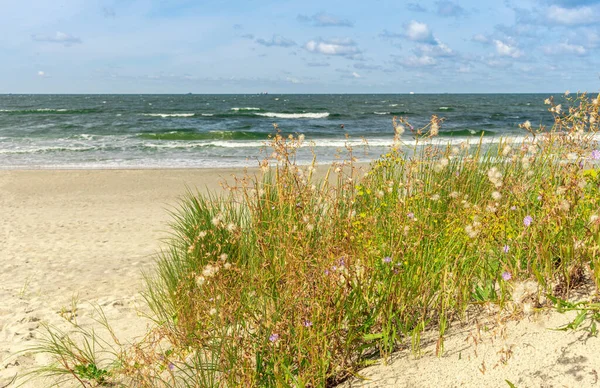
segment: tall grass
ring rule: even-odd
[[[396,143],[389,153],[374,161],[366,174],[359,173],[351,154],[346,162],[333,165],[323,180],[313,179],[315,165],[301,166],[295,163],[295,151],[303,145],[303,137],[275,135],[270,143],[274,153],[257,174],[244,176],[224,195],[212,197],[189,193],[174,214],[171,239],[158,257],[156,269],[147,275],[145,297],[154,314],[157,326],[144,342],[130,349],[102,380],[130,386],[276,386],[314,387],[331,386],[354,374],[374,357],[385,357],[403,345],[418,349],[422,332],[433,327],[439,332],[438,351],[443,351],[443,338],[451,322],[462,317],[468,306],[491,302],[504,306],[510,302],[513,282],[532,278],[540,285],[539,293],[564,296],[588,273],[598,285],[600,274],[598,263],[599,223],[599,179],[593,167],[600,155],[593,137],[597,131],[598,101],[583,94],[568,98],[568,108],[547,101],[556,123],[553,128],[533,128],[528,121],[521,127],[530,134],[520,143],[508,138],[493,146],[476,145],[444,146],[431,142],[443,122],[434,116],[429,126],[412,133],[420,141],[408,154],[399,137],[408,125],[403,119],[394,120]]]

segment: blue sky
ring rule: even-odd
[[[0,22],[0,93],[254,93],[264,91],[272,93],[448,93],[597,91],[600,87],[600,0],[493,0],[369,1],[201,0],[114,0],[28,0],[24,1],[4,1]]]

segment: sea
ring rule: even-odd
[[[443,144],[482,141],[491,145],[506,137],[525,137],[525,133],[518,125],[528,120],[534,125],[552,125],[553,119],[544,101],[550,94],[390,94],[274,95],[270,94],[218,95],[189,94],[185,95],[0,95],[0,169],[210,168],[255,166],[269,154],[269,137],[276,133],[274,123],[284,136],[304,134],[304,146],[298,151],[297,162],[308,163],[316,155],[318,163],[326,163],[348,156],[348,145],[358,161],[367,162],[388,151],[394,139],[393,116],[401,116],[416,128],[426,125],[433,114],[443,119],[439,136],[435,141]],[[418,141],[408,129],[401,138],[404,147],[413,148]]]

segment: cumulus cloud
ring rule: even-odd
[[[330,14],[323,12],[310,16],[304,15],[298,15],[298,20],[309,23],[317,27],[354,27],[354,22],[346,19],[342,19]]]
[[[463,16],[467,14],[466,10],[458,4],[448,0],[442,0],[436,2],[437,9],[436,11],[439,16],[446,17],[458,17]]]
[[[475,34],[477,35],[473,35],[471,39],[472,41],[484,44],[488,44],[491,43],[490,39],[486,36],[482,34]]]
[[[261,45],[268,47],[291,47],[296,45],[296,42],[278,35],[273,35],[273,36],[270,40],[266,40],[261,38],[255,40],[255,42]]]
[[[45,72],[46,71],[41,71],[41,70],[37,72],[38,77],[42,77],[42,78],[47,76]]]
[[[37,34],[31,36],[34,41],[42,42],[64,44],[65,46],[69,46],[74,44],[78,44],[82,43],[81,39],[72,35],[62,32],[57,32],[53,35],[41,35]]]
[[[549,21],[559,24],[566,25],[576,25],[596,23],[600,21],[600,13],[598,9],[587,6],[572,8],[563,7],[556,5],[551,5],[547,11],[546,16]]]
[[[405,67],[413,67],[411,68],[420,67],[428,67],[437,64],[436,59],[428,55],[422,55],[420,56],[414,55],[411,56],[399,58],[398,63]]]
[[[579,45],[575,45],[567,43],[560,43],[558,44],[545,46],[543,51],[547,54],[552,55],[565,55],[563,54],[582,56],[587,54],[587,50],[583,46]]]
[[[515,58],[521,57],[523,54],[521,50],[520,50],[515,46],[500,40],[493,40],[496,50],[496,52],[501,56],[505,56]]]
[[[353,59],[357,59],[361,55],[361,50],[357,47],[355,42],[347,38],[339,38],[335,39],[324,40],[320,39],[315,40],[311,40],[305,44],[305,49],[310,52],[331,56],[341,56]]]
[[[405,35],[409,40],[422,43],[435,44],[436,41],[430,29],[427,24],[418,22],[413,20],[405,25]]]

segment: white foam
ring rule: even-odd
[[[373,114],[378,115],[388,115],[392,113],[390,112],[373,112]]]
[[[193,113],[148,113],[144,114],[140,114],[144,116],[156,117],[160,117],[164,118],[169,117],[192,117],[196,115]]]
[[[277,113],[268,112],[264,113],[253,113],[256,115],[265,117],[278,118],[290,119],[309,118],[313,118],[315,119],[328,117],[330,115],[328,112],[318,113]]]
[[[446,106],[442,106],[442,107],[437,108],[440,110],[450,110],[451,108]]]
[[[241,108],[235,107],[230,109],[233,111],[256,111],[261,110],[261,108],[251,107],[243,107]]]
[[[395,107],[399,105],[397,104],[391,104],[388,106],[393,107]]]
[[[202,113],[201,115],[206,117],[210,117],[215,115],[213,114],[207,113]]]

